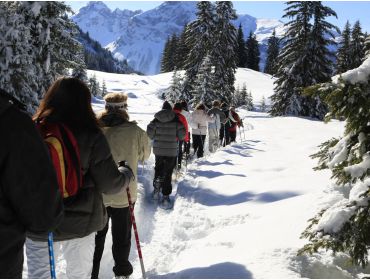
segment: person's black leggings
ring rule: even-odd
[[[192,135],[193,139],[193,144],[194,154],[197,153],[197,156],[198,158],[203,157],[204,151],[204,146],[206,135],[196,135],[194,134]]]
[[[160,178],[162,182],[160,187],[162,190],[162,194],[165,195],[170,195],[172,191],[172,183],[171,185],[173,171],[176,165],[177,158],[176,156],[172,157],[162,156],[155,156],[155,173],[154,182],[159,178]]]
[[[129,207],[121,208],[117,208],[107,207],[108,220],[106,226],[102,230],[97,232],[95,239],[95,248],[93,260],[93,267],[91,277],[93,279],[97,279],[99,275],[100,264],[104,249],[104,246],[109,223],[109,217],[111,220],[112,246],[112,253],[115,265],[114,264],[113,271],[116,276],[128,276],[132,274],[133,268],[129,261],[129,257],[131,245],[131,229],[132,225]]]

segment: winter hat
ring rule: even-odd
[[[163,104],[162,109],[171,110],[172,110],[172,108],[171,104],[167,101],[166,100]]]
[[[104,99],[106,102],[105,108],[109,111],[110,110],[114,110],[112,111],[119,110],[127,110],[127,100],[128,98],[126,94],[122,93],[108,93],[104,98]]]

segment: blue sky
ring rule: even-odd
[[[347,20],[349,20],[352,25],[356,20],[360,20],[363,30],[370,32],[370,1],[324,1],[323,3],[336,11],[338,15],[338,19],[332,18],[329,20],[336,25],[342,30]],[[233,1],[234,7],[239,14],[248,14],[257,18],[272,18],[281,19],[286,5],[284,1]],[[145,11],[146,10],[151,9],[161,4],[164,1],[103,1],[110,9],[114,10],[114,8],[135,10],[140,9]],[[86,5],[89,1],[66,1],[66,3],[72,7],[76,12],[80,8]]]

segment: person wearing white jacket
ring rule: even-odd
[[[221,123],[222,125],[226,121],[226,117],[222,110],[220,108],[221,103],[217,100],[214,100],[212,104],[212,108],[206,113],[209,115],[214,115],[215,117],[214,121],[208,123],[209,146],[209,151],[213,153],[214,152],[216,151],[219,146],[219,132],[221,128]]]
[[[203,157],[204,151],[204,145],[207,132],[208,124],[208,122],[213,122],[214,120],[214,116],[209,116],[206,112],[206,108],[204,104],[200,103],[201,104],[198,104],[194,111],[191,115],[191,122],[192,132],[193,144],[194,154],[197,153],[197,158]]]

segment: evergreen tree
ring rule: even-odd
[[[368,58],[370,57],[370,35],[368,35],[365,42],[365,57]]]
[[[257,42],[256,37],[251,31],[250,34],[246,42],[246,67],[256,71],[259,71],[260,54],[258,40]]]
[[[214,91],[219,100],[227,102],[231,99],[235,90],[234,86],[237,57],[236,53],[237,43],[237,32],[231,21],[236,19],[236,14],[231,1],[218,1],[216,4],[216,12],[217,20],[215,32],[215,40],[211,54],[214,67]]]
[[[287,2],[288,7],[285,9],[286,13],[283,17],[291,19],[286,25],[287,29],[283,39],[285,44],[278,58],[279,63],[276,75],[277,79],[275,82],[275,92],[271,97],[272,106],[270,112],[272,116],[289,115],[300,115],[302,99],[299,89],[300,87],[309,85],[308,52],[309,37],[311,29],[311,25],[310,21],[312,16],[311,9],[311,2],[307,1],[302,2],[296,1]]]
[[[333,34],[331,30],[337,27],[335,27],[323,19],[328,16],[336,16],[335,12],[330,8],[323,6],[321,2],[313,1],[292,1],[286,3],[289,5],[284,16],[292,19],[287,24],[287,30],[284,38],[285,44],[279,56],[279,67],[276,75],[277,79],[275,82],[275,93],[271,96],[272,106],[270,112],[273,116],[286,115],[298,115],[321,119],[326,115],[326,106],[321,102],[320,97],[302,96],[302,88],[312,85],[319,81],[328,80],[331,70],[330,58],[331,54],[327,48],[329,43],[333,44],[332,38]]]
[[[310,71],[312,74],[310,85],[329,81],[334,69],[333,61],[335,57],[334,53],[327,49],[329,45],[335,44],[335,36],[332,30],[340,32],[338,28],[324,19],[328,16],[333,16],[337,17],[336,13],[330,8],[322,5],[322,3],[318,1],[312,1],[313,23],[312,30],[310,34],[310,44],[309,48],[310,54]],[[321,101],[321,97],[316,96],[305,97],[301,114],[312,117],[323,119],[327,112],[327,107],[325,103]]]
[[[184,84],[184,91],[189,101],[192,97],[191,94],[193,90],[195,80],[201,64],[206,56],[212,48],[215,41],[214,36],[216,21],[215,23],[214,5],[208,1],[201,1],[197,3],[197,19],[189,24],[186,30],[186,44],[190,47],[190,51],[187,57],[185,65],[186,77]]]
[[[345,252],[351,257],[353,264],[364,266],[368,264],[368,255],[370,244],[370,206],[369,202],[370,196],[370,126],[369,122],[370,116],[370,58],[357,69],[352,70],[350,74],[344,73],[340,78],[336,78],[330,83],[316,85],[306,90],[311,94],[320,94],[328,104],[330,112],[326,118],[329,122],[330,118],[346,119],[346,128],[344,134],[340,139],[332,139],[322,144],[319,152],[311,157],[320,159],[317,169],[329,169],[335,182],[335,187],[330,190],[335,193],[336,201],[321,210],[315,217],[309,220],[309,225],[303,233],[301,237],[308,238],[309,242],[300,250],[300,254],[307,253],[312,254],[322,248],[335,252]]]
[[[73,12],[64,2],[49,1],[43,2],[19,2],[19,11],[26,13],[28,23],[31,29],[31,35],[32,45],[38,50],[35,54],[36,66],[36,72],[35,74],[38,79],[37,84],[38,86],[37,90],[40,98],[54,80],[59,76],[68,74],[67,68],[73,69],[84,61],[78,56],[82,49],[81,45],[75,38],[77,34],[76,24],[72,20],[68,18],[67,13]]]
[[[18,13],[18,3],[14,2],[0,2],[0,40],[1,44],[0,51],[0,87],[22,102],[27,105],[27,111],[33,114],[38,105],[37,91],[34,90],[37,85],[36,78],[33,73],[35,72],[35,61],[33,55],[33,47],[29,40],[30,36],[30,30],[25,18],[25,13]]]
[[[170,101],[173,104],[182,99],[183,98],[182,89],[182,80],[178,73],[176,68],[175,67],[172,78],[170,88],[165,92],[166,100]]]
[[[101,92],[101,96],[103,97],[108,93],[105,80],[103,80],[102,88]]]
[[[170,62],[171,56],[171,41],[169,35],[168,37],[165,44],[164,49],[162,56],[161,63],[161,69],[160,71],[161,73],[170,72],[171,64],[171,60]]]
[[[76,25],[68,18],[66,14],[72,11],[63,2],[24,2],[15,2],[1,3],[0,9],[2,14],[2,19],[7,19],[8,23],[2,23],[1,33],[3,45],[8,45],[8,48],[2,50],[5,54],[1,56],[5,64],[9,69],[4,69],[0,79],[0,84],[12,94],[16,96],[28,106],[28,112],[33,113],[38,104],[39,99],[49,86],[58,76],[68,74],[68,68],[77,68],[84,62],[78,55],[81,50],[81,46],[75,38],[76,32]],[[9,70],[13,68],[17,68],[14,70]],[[2,85],[4,82],[7,86]]]
[[[249,91],[250,92],[246,95],[245,99],[246,101],[247,110],[252,111],[254,108],[253,101],[253,97],[251,92]]]
[[[274,29],[272,36],[268,39],[267,57],[265,66],[264,71],[264,72],[271,75],[275,75],[275,74],[277,70],[277,60],[279,53],[279,48],[280,48],[279,44],[279,40],[276,36],[276,33]]]
[[[237,67],[246,67],[247,58],[246,55],[246,49],[244,37],[241,22],[238,29],[237,38],[237,52],[238,58]]]
[[[239,84],[238,84],[235,90],[231,104],[235,104],[235,106],[239,106],[243,105],[240,103],[242,103],[241,92]]]
[[[190,50],[189,47],[186,42],[186,29],[188,28],[186,24],[179,38],[176,52],[177,62],[176,67],[178,70],[181,69],[185,69],[185,66],[188,55]]]
[[[76,63],[75,67],[72,70],[72,77],[74,77],[86,83],[88,81],[87,74],[87,69],[84,58],[84,53],[82,49],[81,49],[78,54],[77,56],[79,60],[79,63]]]
[[[352,69],[356,68],[360,66],[364,60],[365,56],[365,37],[363,32],[359,21],[356,21],[353,27],[352,32],[352,37],[350,49],[351,51],[350,56],[351,54],[351,62],[350,69]]]
[[[218,96],[216,96],[214,91],[212,90],[214,82],[211,59],[210,55],[207,55],[204,59],[199,69],[198,74],[195,81],[195,85],[193,95],[192,104],[195,105],[201,102],[204,104],[211,104],[213,100],[218,99]]]
[[[336,73],[340,74],[345,72],[349,70],[351,66],[351,59],[352,61],[351,54],[351,27],[349,22],[347,21],[345,26],[341,34],[341,40],[340,45],[337,52],[337,60]]]
[[[99,82],[98,82],[95,73],[93,76],[89,78],[89,82],[88,84],[91,94],[96,97],[100,97],[102,96],[102,92],[101,91]]]
[[[262,98],[260,106],[260,110],[261,112],[265,112],[267,108],[266,101],[265,97],[263,95]]]

